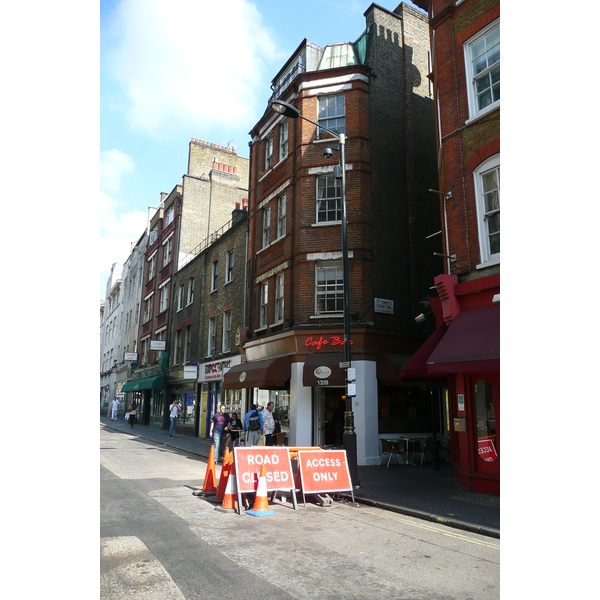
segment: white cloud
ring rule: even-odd
[[[257,92],[264,92],[265,84],[263,80],[264,66],[278,56],[269,31],[262,25],[262,17],[254,5],[247,0],[199,1],[195,0],[123,0],[115,12],[112,26],[119,43],[109,52],[108,69],[125,90],[129,103],[127,118],[132,129],[160,137],[188,129],[191,121],[196,129],[207,129],[211,122],[220,125],[242,126],[256,121],[257,105]]]
[[[121,184],[121,177],[127,173],[133,172],[135,166],[133,158],[127,154],[117,149],[110,150],[101,152],[100,165],[101,189],[111,192],[116,192],[120,190]]]
[[[100,160],[101,188],[99,196],[100,230],[100,250],[99,254],[100,266],[100,298],[104,298],[106,283],[110,272],[110,268],[114,262],[125,262],[131,251],[131,242],[136,242],[143,233],[147,225],[147,214],[142,211],[119,212],[119,204],[109,192],[116,193],[120,191],[122,177],[133,172],[135,167],[133,159],[127,154],[117,149],[101,152]]]

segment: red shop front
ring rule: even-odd
[[[430,306],[436,317],[436,330],[406,364],[399,375],[402,380],[426,379],[444,383],[448,391],[448,405],[451,433],[451,456],[454,476],[465,490],[500,495],[500,310],[499,301],[500,283],[498,275],[458,284],[455,276],[441,275],[435,281],[440,297],[430,299]]]

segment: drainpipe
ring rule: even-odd
[[[252,161],[252,141],[248,141],[249,153],[249,164],[248,187],[248,205],[246,211],[246,226],[245,249],[245,264],[244,287],[244,301],[243,324],[244,329],[246,329],[247,321],[247,298],[248,290],[247,286],[248,274],[248,264],[249,242],[249,204],[251,183]]]

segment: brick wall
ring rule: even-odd
[[[433,4],[434,19],[430,25],[435,30],[436,50],[436,65],[435,82],[440,105],[440,118],[442,141],[442,163],[439,175],[439,190],[452,191],[453,199],[447,201],[449,252],[457,255],[457,261],[451,263],[451,273],[457,275],[460,281],[483,277],[499,272],[499,265],[478,269],[477,265],[481,262],[477,213],[473,171],[486,159],[500,152],[500,109],[493,111],[481,118],[469,122],[469,115],[464,50],[464,44],[479,31],[500,17],[500,3],[496,0],[468,0],[456,7],[448,0],[435,0]]]

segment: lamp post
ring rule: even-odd
[[[357,454],[356,435],[354,427],[354,416],[352,408],[352,398],[349,394],[349,369],[351,365],[350,336],[349,283],[347,225],[346,194],[345,151],[345,134],[337,133],[305,117],[292,105],[281,100],[274,100],[269,104],[275,112],[292,119],[300,118],[327,132],[339,142],[341,177],[342,211],[342,248],[343,270],[343,314],[344,318],[345,386],[346,407],[343,440],[353,485],[358,489],[359,485],[357,466]],[[326,148],[323,155],[328,158],[333,155],[332,148]]]

